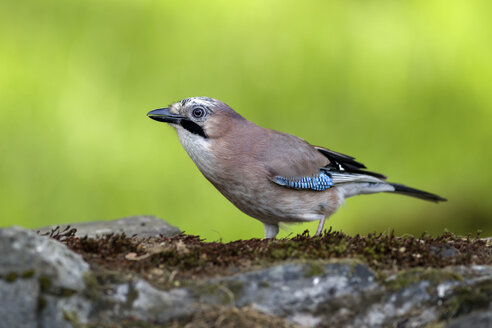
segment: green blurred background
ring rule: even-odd
[[[146,118],[146,112],[190,96],[208,96],[220,99],[259,125],[299,135],[311,143],[353,155],[374,171],[386,173],[393,180],[449,197],[449,202],[438,205],[406,197],[384,194],[351,198],[325,225],[354,234],[395,229],[396,234],[451,231],[463,234],[481,229],[486,236],[492,235],[491,167],[492,159],[492,26],[490,1],[296,1],[286,0],[210,1],[92,0],[4,1],[0,1],[0,226],[18,225],[30,228],[59,223],[112,219],[139,214],[154,214],[190,233],[211,240],[263,237],[263,225],[238,211],[204,179],[181,147],[173,129]],[[317,223],[290,226],[281,236],[316,228]]]

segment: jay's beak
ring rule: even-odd
[[[159,108],[161,109],[157,109],[150,111],[147,115],[147,116],[154,120],[162,122],[170,123],[175,124],[179,124],[181,120],[185,118],[185,117],[180,115],[171,113],[168,108]]]

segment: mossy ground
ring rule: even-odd
[[[460,237],[448,232],[436,237],[425,234],[419,237],[410,236],[398,237],[393,234],[374,234],[349,236],[341,232],[326,230],[322,237],[310,237],[307,231],[290,239],[268,240],[257,239],[241,240],[227,243],[213,242],[204,242],[197,236],[182,234],[171,238],[161,237],[141,239],[123,234],[111,234],[98,239],[83,237],[76,237],[74,229],[59,230],[55,229],[49,235],[83,256],[85,260],[94,266],[120,272],[136,272],[154,284],[163,287],[179,286],[184,281],[194,280],[206,277],[231,274],[258,267],[287,261],[322,260],[345,258],[359,259],[378,271],[395,271],[411,268],[437,268],[454,265],[492,264],[492,245],[480,237]]]
[[[204,242],[197,236],[182,234],[171,238],[157,237],[144,239],[123,234],[112,234],[100,238],[76,237],[74,228],[61,231],[57,228],[47,234],[83,256],[92,268],[91,274],[86,276],[87,296],[97,301],[100,289],[112,284],[130,281],[133,275],[137,274],[159,288],[168,288],[191,285],[197,293],[216,293],[217,285],[202,285],[203,278],[228,275],[276,264],[295,261],[309,261],[305,274],[308,278],[323,273],[323,262],[350,259],[366,263],[375,270],[382,282],[391,290],[397,290],[423,279],[436,283],[446,280],[461,280],[460,276],[439,268],[455,265],[492,264],[492,242],[476,236],[459,237],[448,232],[435,237],[425,234],[419,237],[409,236],[397,237],[392,233],[349,236],[341,232],[327,231],[320,237],[310,237],[307,231],[290,239],[268,240],[257,239],[236,241],[228,243]],[[250,308],[235,308],[226,296],[220,306],[213,306],[181,319],[161,325],[129,318],[121,325],[127,327],[208,327],[212,326],[233,327],[296,327],[282,319],[267,315]],[[487,307],[491,288],[489,279],[477,289],[464,287],[459,290],[459,298],[451,297],[443,299],[441,318],[443,322],[462,314]],[[377,292],[368,294],[358,301],[362,307],[371,302],[365,298],[380,299],[384,294]],[[342,299],[324,305],[320,310],[332,310],[345,305]],[[110,328],[122,326],[102,323],[95,326]],[[386,279],[390,273],[397,273],[393,279]],[[354,308],[351,302],[346,308]]]

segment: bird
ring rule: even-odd
[[[385,175],[367,170],[365,165],[357,161],[351,156],[322,147],[313,145],[294,135],[262,127],[246,119],[222,101],[207,97],[191,97],[171,104],[166,108],[161,108],[150,111],[147,115],[151,119],[166,123],[175,128],[179,141],[200,171],[222,194],[240,210],[264,224],[265,239],[275,238],[279,231],[279,223],[296,223],[319,221],[314,237],[322,236],[325,222],[344,202],[347,198],[362,194],[370,194],[382,192],[400,194],[438,203],[447,200],[437,195],[401,184],[388,182]]]

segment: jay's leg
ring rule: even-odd
[[[265,237],[266,239],[275,238],[279,231],[279,227],[278,224],[268,224],[264,223]]]
[[[319,224],[315,235],[313,236],[316,237],[322,236],[323,230],[324,225],[326,220],[326,217],[323,217],[319,222]]]

